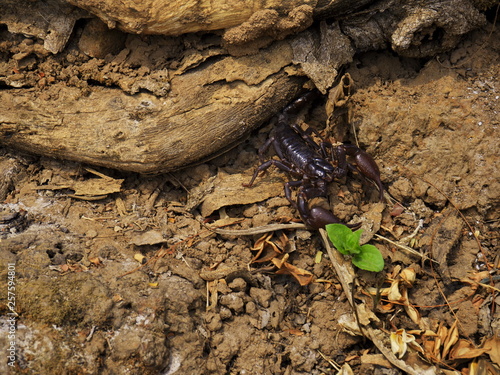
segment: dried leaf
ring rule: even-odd
[[[160,231],[154,230],[150,230],[150,231],[139,233],[134,235],[131,240],[130,243],[137,246],[152,245],[154,245],[166,242],[167,240]]]
[[[500,338],[496,336],[494,336],[489,338],[484,342],[483,347],[484,349],[488,350],[487,353],[490,357],[491,361],[498,365],[500,365]]]
[[[448,328],[442,324],[440,324],[437,334],[435,342],[435,345],[433,349],[433,356],[439,360],[441,360],[442,359],[441,354],[441,347],[444,341],[445,341],[448,334]]]
[[[408,294],[407,288],[403,288],[403,291],[402,298],[404,302],[404,308],[409,317],[410,317],[415,324],[420,325],[421,320],[421,316],[419,312],[414,306],[409,303]]]
[[[98,172],[89,168],[85,168],[90,172],[100,177],[98,178],[92,178],[82,181],[68,180],[61,184],[40,186],[36,187],[37,190],[49,190],[70,189],[74,191],[73,197],[85,199],[95,197],[103,198],[110,194],[119,192],[124,179],[115,179]]]
[[[390,300],[388,301],[398,302],[402,301],[403,297],[400,292],[399,289],[399,280],[394,280],[391,285],[389,289],[389,291],[387,297]]]
[[[252,250],[258,250],[262,248],[263,248],[264,244],[272,237],[272,233],[267,233],[269,234],[265,234],[258,239],[255,244],[251,249]]]
[[[409,267],[400,272],[400,276],[408,286],[412,286],[416,279],[416,273],[414,269],[410,267]]]
[[[468,359],[475,358],[480,356],[488,351],[488,349],[480,348],[475,348],[472,343],[464,339],[460,339],[451,350],[449,356],[449,360]]]
[[[401,271],[401,265],[397,264],[399,265],[395,265],[390,275],[386,276],[391,279],[396,279],[396,278]]]
[[[92,257],[87,259],[89,260],[89,261],[96,266],[101,266],[103,265],[99,257]]]
[[[303,336],[305,333],[303,331],[296,329],[288,329],[284,331],[287,332],[292,335],[299,336]]]
[[[395,332],[391,332],[390,336],[391,348],[392,352],[400,359],[405,355],[407,351],[408,343],[415,341],[415,336],[408,334],[404,329],[400,329]]]
[[[349,364],[345,363],[344,363],[339,371],[338,371],[336,375],[354,375],[354,373],[352,369]]]
[[[282,252],[275,243],[270,240],[274,233],[268,233],[263,236],[257,240],[255,244],[250,250],[257,251],[257,253],[251,261],[250,263],[260,263],[270,261],[282,254]]]
[[[367,326],[373,322],[377,322],[381,321],[379,319],[373,311],[368,307],[366,303],[362,302],[360,302],[357,306],[357,316],[359,320],[359,323],[363,325],[363,326]]]
[[[423,341],[423,345],[424,353],[427,359],[431,360],[436,357],[434,353],[436,352],[436,338],[435,340],[436,335],[434,334],[432,339],[428,339],[426,335],[424,335],[421,337]]]
[[[140,263],[140,264],[144,264],[146,262],[146,258],[143,254],[139,253],[135,253],[134,255],[134,259]]]
[[[469,364],[469,375],[499,375],[500,372],[498,370],[495,366],[484,358],[476,358],[471,362]]]
[[[273,262],[277,267],[279,263],[280,264],[279,268],[276,274],[289,274],[293,276],[297,280],[301,286],[310,285],[314,280],[314,275],[308,271],[297,267],[291,264],[284,261],[282,262],[274,262],[274,261],[278,259],[274,258]],[[284,258],[288,258],[286,255]]]
[[[362,364],[368,364],[386,367],[387,368],[392,368],[392,366],[390,362],[381,354],[363,354],[360,359]]]
[[[442,358],[447,358],[447,356],[452,346],[457,342],[459,338],[459,334],[457,325],[459,320],[455,320],[455,321],[449,331],[447,336],[444,341],[442,354]]]
[[[369,294],[374,296],[378,294],[382,296],[387,296],[389,293],[390,288],[382,288],[368,287],[366,290]]]
[[[343,330],[344,331],[353,336],[363,336],[360,329],[359,325],[355,318],[353,314],[343,314],[338,318],[337,322],[338,324]]]
[[[284,266],[282,265],[288,260],[289,256],[290,255],[286,254],[281,257],[277,258],[275,258],[271,259],[271,260],[275,266],[279,269]]]

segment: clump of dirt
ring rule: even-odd
[[[274,236],[274,242],[285,235],[290,263],[313,274],[318,282],[300,286],[291,275],[277,275],[269,263],[249,265],[256,254],[252,249],[259,236],[219,235],[205,227],[211,221],[235,223],[244,229],[298,217],[275,184],[284,174],[273,170],[256,182],[271,189],[266,201],[219,207],[208,218],[200,215],[200,203],[216,191],[209,183],[219,176],[241,174],[242,182],[248,181],[258,163],[257,150],[269,135],[272,125],[266,126],[240,146],[210,162],[174,173],[151,177],[102,169],[98,171],[112,179],[123,179],[120,192],[103,197],[76,197],[68,187],[46,188],[67,181],[84,181],[96,176],[78,164],[30,156],[2,148],[0,161],[2,210],[0,214],[1,278],[7,279],[7,264],[15,264],[17,326],[15,371],[19,373],[140,374],[264,374],[318,374],[334,371],[331,363],[348,364],[358,373],[381,371],[389,364],[380,360],[375,366],[366,352],[375,348],[340,324],[353,311],[325,254],[320,261],[317,251],[325,251],[317,233],[301,229]],[[470,34],[454,51],[429,61],[400,58],[386,51],[361,54],[347,70],[358,86],[350,99],[351,125],[335,129],[339,141],[356,141],[378,161],[390,198],[381,214],[376,188],[353,176],[332,184],[330,197],[334,212],[344,220],[361,220],[368,215],[388,242],[376,237],[371,241],[384,253],[387,275],[410,266],[417,274],[407,297],[421,317],[419,324],[404,310],[374,307],[382,326],[390,330],[451,328],[457,319],[459,335],[478,345],[499,330],[498,300],[488,287],[479,287],[469,276],[497,274],[499,183],[498,132],[500,105],[500,34],[489,29]],[[360,292],[380,285],[385,276],[358,272],[358,298],[373,303]],[[323,103],[318,102],[307,121],[318,127],[325,119]],[[421,253],[417,256],[394,244],[400,242]],[[441,359],[458,368],[463,365],[448,357]],[[2,313],[9,312],[6,298],[2,295]],[[88,67],[96,75],[99,66]],[[423,261],[427,255],[438,262]]]

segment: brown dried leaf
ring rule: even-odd
[[[475,348],[472,343],[464,339],[460,339],[451,350],[449,356],[449,360],[468,359],[475,358],[480,356],[488,351],[488,349],[480,348]]]
[[[92,257],[88,259],[90,262],[96,266],[101,266],[103,265],[99,257]]]
[[[257,240],[255,244],[251,249],[252,250],[257,251],[257,253],[251,261],[251,263],[260,263],[264,262],[271,261],[278,256],[282,254],[281,250],[270,240],[273,235],[274,234],[270,233],[266,234]]]
[[[404,308],[409,317],[410,317],[415,324],[420,325],[421,320],[421,316],[419,312],[414,306],[409,303],[408,294],[407,288],[403,288],[403,291],[402,298],[405,304],[404,303]]]
[[[416,279],[416,273],[414,269],[410,267],[408,267],[401,271],[400,275],[401,279],[403,279],[406,284],[411,287],[415,281]]]
[[[447,356],[452,346],[457,342],[459,338],[459,334],[457,325],[459,320],[455,320],[455,321],[449,331],[447,336],[444,341],[442,354],[442,358],[447,358]]]
[[[303,336],[305,333],[303,331],[296,329],[288,329],[284,331],[287,332],[292,335],[299,336]]]
[[[482,348],[487,350],[487,353],[490,357],[491,361],[498,365],[500,365],[500,337],[494,336],[489,338],[485,341]]]
[[[429,339],[425,336],[422,337],[423,341],[423,345],[424,353],[427,359],[431,360],[436,357],[434,354],[436,351],[436,340],[435,338]]]
[[[308,271],[297,267],[291,264],[286,262],[282,262],[281,266],[275,274],[289,274],[293,276],[297,280],[301,286],[310,285],[314,280],[314,275]]]
[[[392,366],[390,362],[381,354],[363,354],[360,359],[362,364],[368,364],[386,367],[387,368],[391,368]]]
[[[279,269],[281,269],[282,268],[284,263],[288,260],[289,256],[290,255],[286,254],[282,257],[278,258],[274,258],[272,259],[272,263]]]
[[[391,216],[398,216],[402,214],[404,212],[405,208],[400,203],[396,203],[393,207],[390,213]]]
[[[443,342],[445,341],[448,334],[448,328],[442,324],[440,324],[437,333],[435,340],[434,346],[432,352],[432,356],[437,359],[441,361],[441,349],[440,351]]]
[[[399,302],[403,300],[403,297],[399,290],[399,280],[394,280],[391,285],[389,289],[389,292],[387,296],[388,300],[394,302]]]

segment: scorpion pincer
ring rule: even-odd
[[[298,211],[302,219],[307,226],[313,229],[321,228],[330,223],[341,223],[340,219],[333,214],[330,210],[315,202],[319,198],[327,199],[327,185],[335,179],[345,177],[349,169],[356,169],[363,175],[374,181],[380,190],[380,199],[383,200],[383,186],[381,182],[379,169],[373,158],[366,152],[353,145],[342,145],[335,146],[330,142],[322,141],[318,144],[311,136],[309,132],[302,130],[299,125],[290,121],[291,116],[296,114],[318,95],[315,91],[311,91],[299,98],[284,109],[278,120],[272,135],[259,150],[259,157],[262,163],[255,171],[250,181],[243,186],[248,187],[252,186],[259,173],[266,170],[272,165],[288,173],[292,179],[284,184],[285,196]],[[272,144],[279,159],[264,160],[263,155]],[[347,163],[347,156],[353,157],[356,163],[356,168]],[[299,189],[296,194],[296,202],[292,198],[292,190],[295,186]],[[359,227],[359,224],[347,225],[353,227]]]

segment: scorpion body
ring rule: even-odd
[[[381,182],[379,169],[376,163],[369,154],[353,145],[342,145],[335,146],[328,141],[315,142],[308,131],[302,130],[299,125],[290,121],[291,117],[298,114],[317,94],[316,92],[309,92],[286,107],[278,118],[277,125],[272,135],[259,150],[259,157],[262,163],[255,171],[250,181],[243,186],[248,187],[252,186],[259,173],[273,165],[289,174],[293,179],[286,182],[284,188],[286,197],[298,211],[305,224],[314,229],[323,228],[326,224],[342,222],[331,211],[320,205],[309,203],[315,198],[327,198],[327,185],[335,179],[346,176],[349,168],[356,169],[363,175],[374,181],[380,189],[380,199],[383,200],[383,186]],[[265,162],[263,155],[272,144],[279,160],[272,159]],[[347,156],[353,157],[356,163],[356,168],[347,163]],[[294,186],[298,188],[295,201],[292,197],[292,190]],[[359,227],[355,224],[350,227]]]

